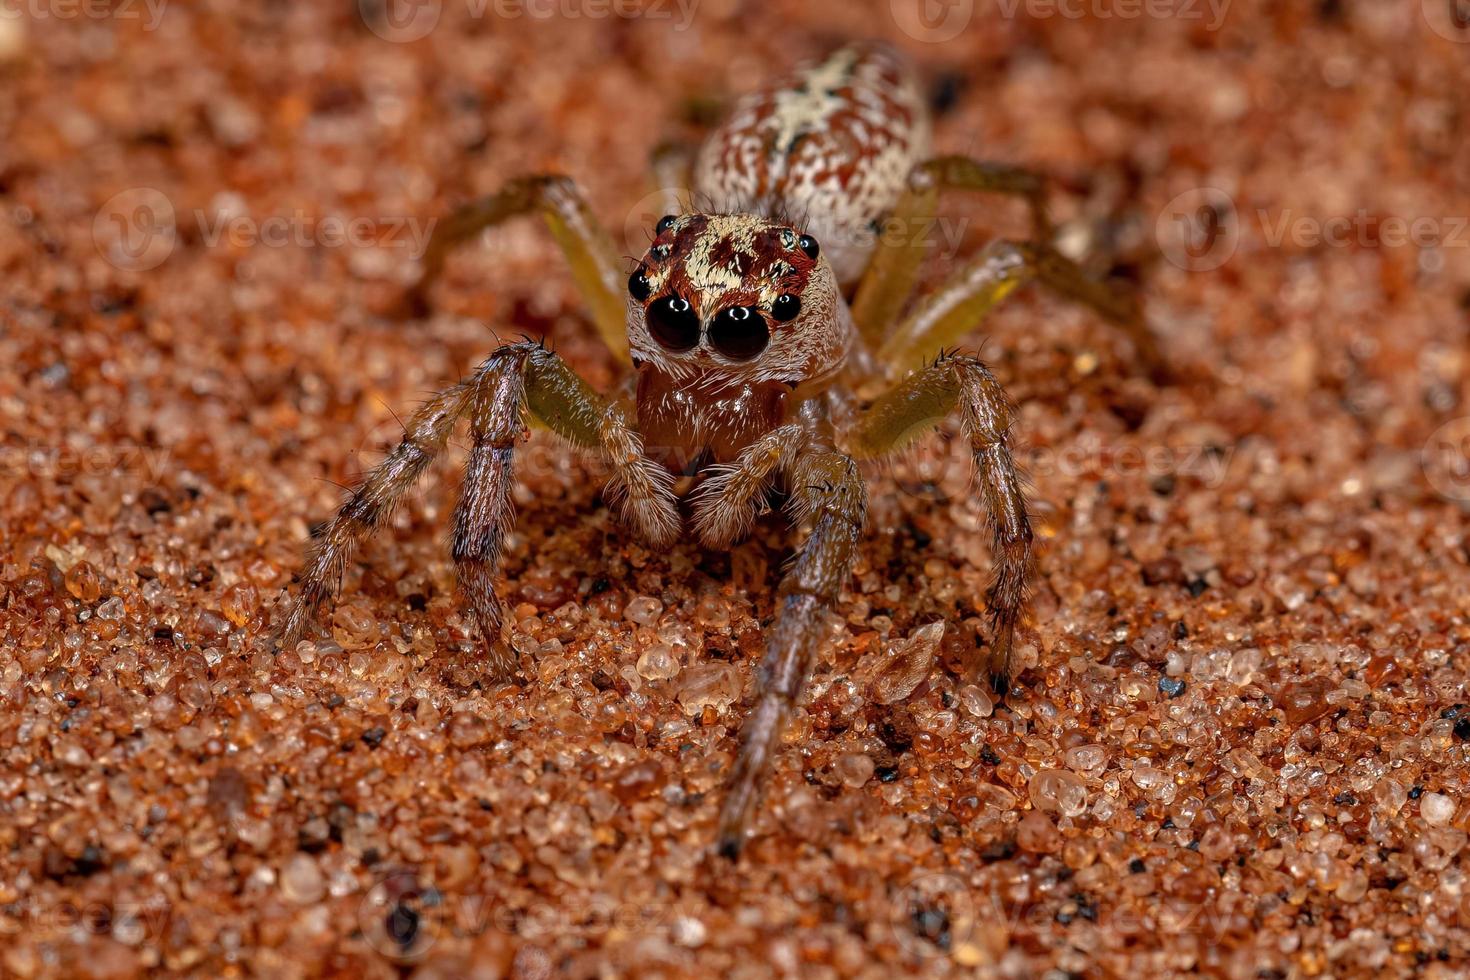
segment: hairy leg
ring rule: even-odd
[[[516,669],[513,657],[498,640],[503,611],[495,589],[504,537],[512,524],[513,508],[509,495],[513,484],[514,444],[524,431],[523,413],[527,411],[580,449],[596,451],[610,470],[609,495],[623,519],[653,545],[669,545],[677,534],[678,519],[668,473],[643,455],[641,444],[621,408],[598,395],[559,356],[536,343],[526,342],[501,348],[482,367],[469,403],[472,448],[466,465],[463,490],[455,512],[452,549],[463,600],[479,625],[487,654],[498,677],[507,677]]]
[[[1162,372],[1162,363],[1157,347],[1132,298],[1088,277],[1077,265],[1047,247],[1001,240],[990,243],[981,253],[962,265],[948,280],[923,298],[881,345],[876,360],[899,370],[913,369],[935,350],[955,344],[974,329],[1001,302],[1024,284],[1035,280],[1060,296],[1082,303],[1125,330],[1142,357],[1156,374]]]
[[[454,511],[451,550],[462,600],[479,629],[485,653],[495,679],[507,679],[515,672],[516,660],[500,639],[502,609],[495,587],[504,538],[513,524],[513,507],[510,497],[514,475],[514,443],[522,435],[525,394],[524,369],[528,355],[524,350],[501,348],[481,367],[468,404],[472,442],[465,468],[461,495]]]
[[[930,430],[958,407],[974,455],[979,489],[993,532],[994,575],[987,596],[993,627],[992,645],[985,667],[994,690],[1003,695],[1008,689],[1015,668],[1012,657],[1015,629],[1023,607],[1032,558],[1032,534],[1023,484],[1013,459],[1008,436],[1014,412],[1002,388],[984,364],[970,355],[943,355],[875,400],[855,421],[846,438],[855,457],[873,458],[897,451]]]
[[[777,473],[789,466],[791,461],[806,445],[808,434],[805,426],[794,423],[776,428],[751,444],[734,463],[709,467],[709,474],[698,487],[692,497],[694,526],[704,545],[713,550],[727,548],[746,533],[756,517],[765,494]]]
[[[538,344],[529,342],[510,347],[523,354],[526,402],[531,414],[577,448],[595,453],[610,472],[606,496],[620,519],[652,546],[665,547],[675,541],[681,525],[670,471],[645,455],[642,441],[628,412],[618,402],[602,396],[575,373],[558,355]]]
[[[467,384],[457,384],[434,397],[411,417],[401,441],[350,496],[314,544],[301,575],[301,591],[277,633],[280,647],[290,650],[301,640],[323,606],[336,598],[345,568],[362,540],[389,519],[393,509],[443,449],[472,389]]]
[[[410,311],[420,314],[428,308],[427,292],[442,271],[447,256],[455,247],[485,229],[517,216],[540,213],[568,262],[572,276],[590,308],[591,315],[602,339],[624,364],[628,362],[625,322],[624,280],[613,245],[572,180],[562,175],[526,175],[509,181],[498,193],[462,206],[435,225],[422,259],[422,276],[407,296]]]
[[[853,317],[869,349],[881,351],[877,361],[911,368],[913,359],[958,340],[992,307],[1019,286],[1034,279],[1060,295],[1088,306],[1127,334],[1148,370],[1157,378],[1167,375],[1156,341],[1143,319],[1136,298],[1089,277],[1080,267],[1050,247],[1052,232],[1044,209],[1044,183],[1040,175],[1021,169],[953,156],[928,161],[914,170],[853,300]],[[932,246],[932,230],[940,192],[947,188],[1010,194],[1025,199],[1031,212],[1033,241],[1024,243],[996,242],[963,267],[926,302],[904,319],[897,333],[892,333],[912,292],[920,264]],[[936,303],[952,305],[971,296],[980,301],[963,308],[958,325],[945,321],[942,334],[934,323]]]
[[[1009,194],[1023,199],[1029,207],[1035,241],[1048,242],[1052,234],[1044,207],[1044,178],[1033,172],[1005,165],[982,162],[961,156],[945,156],[923,162],[910,173],[905,191],[885,224],[884,235],[858,288],[853,304],[854,318],[865,341],[874,351],[882,345],[885,333],[898,318],[914,286],[920,264],[931,248],[930,234],[934,226],[941,190],[952,189]]]
[[[470,412],[473,443],[466,466],[464,490],[455,512],[452,550],[466,604],[481,629],[492,664],[502,675],[513,667],[506,652],[496,649],[500,616],[494,585],[502,541],[512,516],[509,492],[513,477],[514,442],[523,434],[525,410],[580,449],[596,452],[610,469],[609,494],[621,517],[653,544],[664,546],[676,537],[679,521],[670,474],[643,454],[640,440],[622,408],[599,395],[552,352],[533,342],[501,347],[484,362],[473,377],[436,397],[413,416],[402,442],[351,497],[328,526],[307,563],[302,590],[281,631],[282,644],[294,645],[339,587],[343,570],[360,540],[384,522],[394,506],[444,446],[460,413]]]
[[[740,747],[719,821],[719,851],[731,859],[738,855],[766,773],[814,665],[826,627],[825,617],[850,574],[865,523],[866,493],[853,460],[836,451],[808,449],[796,455],[787,469],[795,517],[814,521],[813,529],[779,585],[777,613],[757,675],[757,702],[742,727]]]

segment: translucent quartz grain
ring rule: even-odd
[[[101,585],[95,568],[87,561],[79,561],[67,571],[64,578],[66,589],[76,598],[85,603],[95,602],[101,596]]]
[[[663,609],[663,604],[659,599],[649,596],[637,596],[630,600],[624,609],[624,616],[631,621],[647,627],[656,624]]]
[[[310,905],[320,901],[325,893],[325,882],[316,860],[309,855],[298,853],[287,860],[279,875],[279,885],[283,898],[296,905]]]
[[[875,763],[868,754],[848,752],[842,755],[834,762],[833,771],[843,785],[854,789],[863,786],[872,776],[875,770]]]
[[[1456,802],[1450,797],[1441,793],[1427,792],[1420,799],[1420,813],[1424,820],[1432,826],[1442,826],[1448,823],[1454,816],[1456,809]]]
[[[678,697],[686,712],[693,713],[708,707],[719,709],[727,708],[739,695],[741,688],[741,678],[731,665],[720,663],[707,663],[691,667],[683,672],[679,682]]]
[[[646,680],[661,681],[677,676],[682,666],[671,648],[665,644],[659,643],[650,647],[639,656],[636,665],[637,673]]]
[[[1072,772],[1048,769],[1037,772],[1029,781],[1028,790],[1030,800],[1038,810],[1070,817],[1078,816],[1086,810],[1088,795],[1083,781]]]
[[[936,622],[915,631],[911,636],[888,647],[876,667],[871,684],[874,700],[880,704],[892,704],[909,696],[930,674],[945,628],[944,622]]]

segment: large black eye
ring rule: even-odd
[[[801,312],[801,302],[799,297],[793,294],[782,294],[776,298],[772,305],[772,317],[779,322],[787,322],[793,319]]]
[[[815,260],[820,253],[820,249],[819,245],[815,239],[808,235],[802,235],[798,241],[798,247],[811,259]]]
[[[665,349],[675,352],[689,351],[698,345],[700,337],[700,323],[689,302],[677,296],[667,296],[656,301],[647,308],[646,319],[651,335]]]
[[[731,360],[742,361],[754,358],[765,349],[769,341],[769,331],[764,319],[754,307],[735,306],[721,311],[709,328],[709,344],[721,355]]]
[[[655,234],[660,235],[671,228],[676,219],[674,215],[664,215],[658,222],[655,229]]]
[[[628,289],[631,296],[636,300],[640,302],[646,301],[650,293],[651,285],[643,268],[641,266],[631,274],[628,283]]]

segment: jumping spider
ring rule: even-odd
[[[995,574],[987,596],[994,628],[988,652],[973,663],[1004,694],[1013,673],[1013,636],[1023,602],[1033,542],[1026,501],[1007,436],[1015,414],[1000,385],[979,358],[952,350],[1006,296],[1033,279],[1126,328],[1142,358],[1158,361],[1133,302],[1089,278],[1050,247],[1040,178],[1026,171],[955,156],[930,157],[930,119],[913,72],[891,48],[851,46],[743,99],[693,158],[666,153],[655,159],[671,186],[682,167],[701,209],[672,207],[629,276],[571,179],[550,175],[526,176],[451,215],[432,236],[416,298],[421,300],[453,246],[517,214],[540,213],[564,252],[603,341],[631,369],[632,404],[599,395],[554,353],[534,341],[502,345],[467,379],[434,397],[414,415],[401,442],[355,491],[320,536],[303,571],[301,591],[280,632],[292,646],[335,595],[354,547],[383,521],[445,445],[460,416],[468,416],[472,438],[451,545],[464,603],[479,625],[492,671],[505,678],[518,667],[500,638],[501,606],[495,588],[502,544],[510,522],[513,460],[528,412],[575,446],[598,454],[611,473],[608,497],[622,520],[654,547],[669,547],[682,528],[679,497],[684,494],[693,529],[706,547],[726,550],[748,529],[774,483],[785,484],[792,523],[812,528],[780,582],[775,616],[719,823],[719,849],[733,858],[741,847],[772,757],[814,664],[824,617],[849,576],[865,525],[866,495],[855,460],[894,453],[958,410],[974,455],[980,494],[993,525]],[[994,241],[929,294],[907,304],[927,242],[924,234],[946,187],[1017,195],[1030,206],[1033,242]],[[859,398],[875,381],[890,386],[875,397]]]

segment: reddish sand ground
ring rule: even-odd
[[[1467,332],[1470,328],[1470,37],[1437,1],[1288,4],[958,2],[920,20],[908,3],[641,3],[559,0],[549,21],[516,2],[87,4],[0,1],[0,630],[0,970],[9,975],[739,975],[1231,976],[1463,975],[1470,952],[1467,564]],[[943,102],[939,147],[1044,169],[1067,233],[1135,280],[1181,382],[1155,387],[1114,332],[1079,310],[1028,290],[984,327],[986,355],[1017,401],[1043,542],[1018,696],[999,707],[956,672],[982,628],[988,539],[954,439],[872,474],[870,538],[746,854],[734,868],[709,856],[714,820],[789,535],[774,517],[729,556],[645,549],[611,522],[592,466],[543,440],[527,453],[504,586],[525,683],[487,683],[443,547],[462,444],[351,568],[329,635],[276,657],[265,640],[310,529],[397,436],[396,416],[468,370],[503,336],[544,333],[601,389],[616,379],[546,234],[527,221],[454,258],[430,319],[403,324],[382,315],[413,272],[417,225],[523,171],[558,168],[576,176],[611,229],[640,251],[653,215],[643,165],[656,142],[694,136],[712,107],[801,58],[865,35],[886,37],[914,56]],[[921,625],[949,623],[928,680],[886,706],[870,674]],[[930,271],[1025,223],[1011,203],[953,197],[944,205],[962,239]]]

